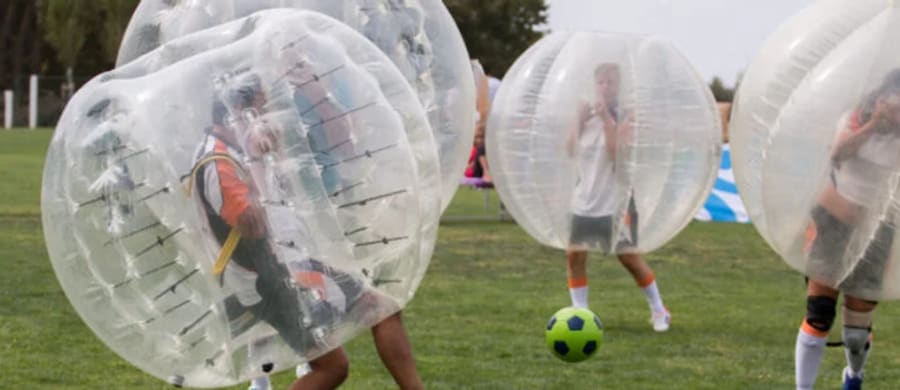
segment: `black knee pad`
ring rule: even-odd
[[[823,332],[829,331],[833,325],[836,314],[836,300],[830,297],[818,296],[809,296],[807,300],[807,311],[806,322],[813,328]]]

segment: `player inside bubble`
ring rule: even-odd
[[[302,247],[309,244],[310,238],[296,235],[305,229],[301,220],[292,221],[282,215],[294,215],[289,210],[279,209],[279,199],[266,199],[270,206],[262,207],[260,196],[245,161],[259,161],[269,154],[278,152],[282,143],[282,133],[258,121],[265,113],[266,98],[257,75],[242,75],[244,85],[226,93],[230,109],[220,100],[215,101],[213,107],[213,125],[198,150],[194,165],[192,179],[215,239],[225,250],[233,250],[230,256],[220,255],[224,261],[233,260],[227,265],[216,264],[216,272],[237,273],[254,272],[257,276],[255,286],[257,296],[236,300],[257,317],[274,326],[286,339],[294,349],[301,352],[313,346],[308,341],[295,339],[307,333],[291,327],[290,318],[302,318],[303,313],[297,312],[291,315],[291,308],[295,308],[296,291],[279,291],[278,286],[292,275],[298,285],[308,290],[314,297],[311,317],[318,319],[326,326],[333,323],[329,318],[350,314],[357,305],[357,300],[364,294],[363,283],[353,276],[329,267],[309,257]],[[278,308],[285,312],[273,315]],[[241,280],[237,276],[226,280]],[[287,264],[281,266],[279,258]],[[238,298],[249,294],[237,294]]]
[[[721,130],[713,96],[688,60],[672,44],[658,37],[617,33],[575,32],[549,34],[526,51],[507,72],[493,105],[488,126],[488,154],[495,186],[513,218],[538,242],[566,251],[568,284],[572,307],[589,308],[587,265],[589,251],[616,256],[647,300],[652,328],[659,333],[670,329],[671,316],[663,301],[654,273],[642,256],[662,246],[686,226],[704,201],[716,175],[721,147]]]
[[[72,223],[45,223],[46,239],[56,273],[72,304],[98,336],[125,359],[157,377],[185,386],[225,386],[258,375],[261,367],[280,371],[335,349],[361,331],[371,328],[380,353],[396,352],[405,336],[397,312],[411,297],[428,261],[419,250],[430,250],[434,239],[421,237],[424,224],[434,224],[419,212],[427,203],[437,216],[438,197],[420,195],[420,180],[436,177],[433,170],[420,171],[416,167],[438,165],[429,137],[420,137],[414,146],[406,134],[431,135],[425,115],[407,83],[374,46],[352,30],[316,13],[275,9],[189,36],[91,81],[75,95],[64,113],[47,157],[42,204],[46,221],[66,220]],[[346,357],[335,355],[332,374],[346,370]]]
[[[222,249],[214,269],[225,289],[239,291],[224,301],[234,338],[253,326],[255,321],[263,321],[275,328],[280,336],[300,356],[335,347],[327,338],[341,322],[371,323],[377,314],[373,307],[385,305],[398,309],[391,300],[365,285],[361,279],[327,265],[309,256],[305,247],[312,245],[309,237],[297,236],[307,228],[290,210],[282,206],[283,199],[262,199],[259,185],[268,186],[266,194],[278,193],[278,172],[267,172],[273,165],[257,163],[280,153],[284,145],[284,133],[267,123],[267,98],[258,75],[248,73],[230,77],[212,108],[212,126],[198,148],[189,180],[205,213],[212,233]],[[343,379],[340,374],[342,362],[346,360],[341,349],[333,349],[310,361],[311,372],[297,381],[298,385],[322,384],[327,386],[339,384]],[[257,179],[274,176],[275,183]],[[267,343],[264,339],[253,341],[257,345]]]
[[[806,265],[812,282],[820,281],[848,292],[858,291],[869,297],[878,296],[885,267],[891,251],[897,210],[888,208],[886,217],[879,217],[880,210],[875,209],[889,193],[892,178],[900,171],[900,68],[889,73],[882,84],[850,113],[841,119],[843,123],[831,156],[831,170],[830,179],[811,214],[813,222],[808,227],[806,252],[810,260]],[[862,258],[847,265],[853,270],[848,274],[842,260],[858,226],[866,220],[879,219],[877,229]]]
[[[588,249],[595,248],[605,253],[614,253],[645,294],[651,309],[651,320],[654,330],[661,332],[668,331],[671,317],[663,302],[652,270],[640,254],[632,251],[638,244],[638,213],[631,186],[616,176],[616,154],[620,143],[627,144],[633,142],[634,115],[620,104],[622,70],[617,63],[601,63],[593,69],[593,99],[589,102],[582,102],[577,111],[578,126],[570,132],[566,145],[569,156],[575,160],[576,176],[571,205],[571,230],[567,252],[567,270],[573,306],[587,308],[587,269]],[[628,194],[627,207],[624,217],[618,218],[619,201],[622,193]]]

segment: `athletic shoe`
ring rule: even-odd
[[[845,367],[842,375],[843,379],[842,386],[842,390],[862,390],[863,375],[862,371],[856,376],[851,376],[849,371],[849,367]]]
[[[671,320],[671,316],[668,310],[664,308],[664,311],[660,312],[652,312],[651,322],[653,326],[654,331],[659,332],[665,332],[669,329]]]

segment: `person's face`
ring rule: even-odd
[[[620,78],[617,71],[613,69],[603,69],[595,74],[595,95],[607,102],[615,101],[619,91]]]
[[[224,128],[226,135],[230,134],[234,141],[243,147],[252,156],[258,156],[270,152],[278,142],[278,132],[273,129],[264,116],[265,112],[266,99],[265,94],[260,91],[255,93],[252,97],[242,99],[237,107],[227,117],[227,124]]]

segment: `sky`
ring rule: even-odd
[[[727,86],[732,86],[738,76],[750,63],[768,36],[783,22],[815,0],[546,0],[550,4],[548,26],[553,31],[602,31],[658,34],[667,37],[692,61],[704,79],[710,80],[715,76],[720,77]]]

